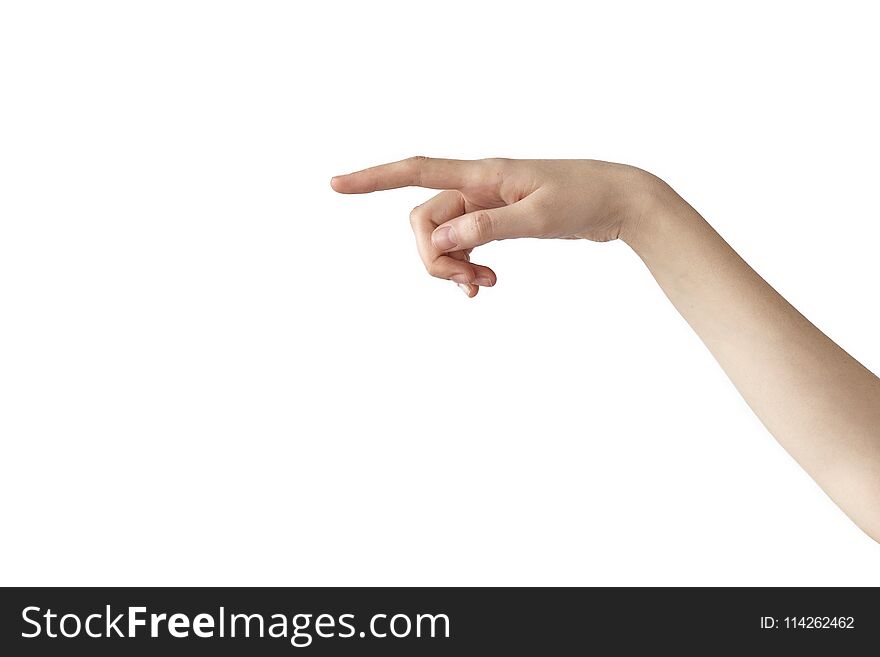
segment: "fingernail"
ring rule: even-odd
[[[457,243],[451,226],[439,228],[432,233],[432,242],[436,248],[442,251],[447,251],[456,247]]]
[[[471,283],[469,279],[466,275],[462,274],[456,274],[452,276],[449,279],[459,284],[466,284]]]
[[[488,276],[483,275],[475,277],[475,283],[480,286],[488,287],[493,285],[492,279]]]
[[[470,289],[468,285],[467,284],[457,283],[457,286],[463,291],[466,296],[470,297]]]

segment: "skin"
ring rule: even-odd
[[[455,281],[469,297],[497,282],[493,270],[470,262],[471,250],[490,241],[526,237],[624,241],[639,255],[670,300],[710,350],[755,413],[771,433],[852,520],[874,540],[880,542],[880,380],[814,326],[766,282],[711,227],[689,204],[660,179],[635,167],[592,160],[522,160],[492,159],[468,161],[416,157],[333,178],[330,185],[339,193],[365,193],[408,186],[445,190],[412,211],[411,222],[422,259],[430,275]]]

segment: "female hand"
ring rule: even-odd
[[[412,158],[332,179],[333,189],[345,193],[363,193],[412,185],[447,190],[413,210],[411,217],[421,256],[432,275],[457,281],[469,297],[497,280],[489,268],[468,262],[472,248],[490,241],[520,237],[575,238],[605,241],[622,237],[639,255],[673,304],[704,341],[745,398],[771,432],[831,496],[871,537],[880,542],[880,380],[810,323],[755,272],[690,205],[656,177],[633,167],[596,161],[496,160],[465,161]]]
[[[609,241],[633,232],[659,179],[636,167],[591,160],[515,160],[496,158],[471,161],[414,157],[333,178],[330,183],[335,191],[348,194],[372,192],[410,186],[446,190],[411,211],[410,218],[420,255],[431,276],[453,280],[470,297],[475,296],[479,286],[492,287],[496,282],[496,275],[490,268],[469,262],[473,248],[491,241],[523,237],[582,239]]]

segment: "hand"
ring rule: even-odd
[[[642,259],[668,297],[709,348],[757,415],[783,445],[829,494],[871,537],[880,542],[880,380],[811,324],[752,269],[687,202],[656,177],[633,167],[588,160],[566,161],[543,160],[525,161],[497,159],[466,161],[412,158],[332,179],[331,186],[341,193],[362,193],[413,185],[447,190],[412,211],[411,218],[422,259],[432,275],[457,281],[471,298],[481,286],[492,286],[497,278],[489,268],[469,262],[470,250],[489,241],[519,237],[576,238],[604,241],[623,238]]]
[[[333,178],[330,185],[339,193],[364,193],[410,186],[445,190],[412,211],[410,217],[420,255],[431,276],[455,281],[469,297],[475,296],[480,286],[491,287],[496,283],[496,275],[490,268],[469,262],[473,248],[491,241],[524,237],[582,239],[610,241],[635,231],[658,179],[637,168],[593,160],[514,160],[497,158],[471,161],[414,157]]]

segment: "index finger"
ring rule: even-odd
[[[352,194],[366,193],[410,186],[447,190],[462,189],[473,179],[478,166],[476,161],[430,158],[418,156],[395,162],[372,167],[353,173],[332,178],[331,185],[334,190],[341,193]]]

